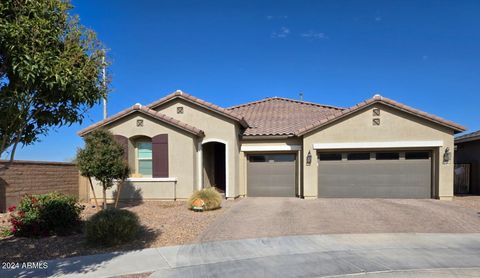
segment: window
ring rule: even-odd
[[[428,152],[406,152],[405,157],[405,159],[410,160],[428,159],[430,158],[430,153]]]
[[[137,142],[137,173],[144,177],[151,177],[152,175],[153,170],[152,163],[152,143],[147,141],[141,141]]]
[[[340,153],[320,153],[319,156],[320,160],[323,161],[337,161],[342,160],[342,154]]]
[[[249,156],[250,163],[251,162],[294,162],[295,160],[295,155],[293,154],[272,154],[270,155],[253,155]]]
[[[267,157],[263,155],[253,155],[248,158],[250,158],[250,162],[267,162]]]
[[[293,154],[275,154],[277,155],[272,155],[269,157],[271,161],[278,162],[291,162],[295,161],[295,155]]]
[[[399,160],[400,156],[401,155],[397,152],[385,152],[381,153],[376,153],[376,159],[379,160]]]
[[[347,154],[347,159],[350,160],[370,160],[370,153],[351,153]]]

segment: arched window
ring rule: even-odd
[[[142,177],[152,177],[153,170],[152,161],[152,144],[151,140],[144,139],[140,139],[136,141],[136,174]]]

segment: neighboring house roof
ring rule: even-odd
[[[248,127],[248,125],[244,118],[237,114],[233,112],[211,103],[195,97],[179,90],[148,105],[149,108],[154,109],[174,99],[180,98],[194,104],[219,114],[236,121],[240,123],[244,128]]]
[[[84,136],[96,129],[107,125],[118,120],[127,116],[133,113],[138,112],[156,119],[175,127],[198,136],[203,137],[205,132],[197,128],[182,122],[166,115],[139,104],[133,106],[110,117],[104,120],[90,126],[78,132],[79,136]]]
[[[455,143],[461,143],[473,141],[480,140],[480,130],[478,131],[462,135],[455,138]]]
[[[343,110],[342,108],[283,98],[277,97],[273,97],[249,103],[228,108],[228,110],[243,116],[250,126],[243,133],[244,136],[294,136],[297,130],[333,115]]]
[[[341,110],[334,114],[319,120],[316,122],[307,126],[301,128],[294,133],[298,136],[303,135],[316,129],[348,116],[360,110],[376,103],[381,103],[388,106],[395,108],[402,111],[436,123],[440,125],[445,126],[452,129],[456,132],[464,132],[466,128],[453,122],[449,121],[428,113],[418,110],[395,101],[381,96],[376,94],[372,99],[367,100],[347,109]]]

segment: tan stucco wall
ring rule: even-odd
[[[241,151],[239,158],[239,195],[244,196],[248,195],[247,190],[247,166],[248,160],[247,158],[248,154],[252,154],[277,153],[297,153],[297,192],[301,193],[300,190],[302,182],[301,175],[301,163],[302,151],[265,151],[245,152]],[[257,140],[241,140],[241,146],[248,147],[255,146],[253,147],[292,146],[301,146],[303,142],[301,138],[294,137],[296,138],[276,139],[269,139]]]
[[[180,185],[173,181],[164,181],[160,182],[156,181],[134,181],[136,182],[126,181],[121,188],[120,200],[136,201],[149,200],[171,200],[184,199],[188,198],[191,192],[187,195],[183,194],[176,196],[175,191],[176,187]],[[97,181],[93,180],[94,188],[98,203],[101,205],[103,196],[101,184]],[[118,189],[118,185],[115,185],[106,192],[107,198],[107,202],[111,202],[115,201]],[[94,195],[90,192],[89,196],[92,203],[94,202]]]
[[[205,135],[201,142],[203,143],[217,141],[217,142],[226,143],[226,150],[228,158],[226,162],[227,166],[227,197],[237,197],[239,193],[239,126],[235,121],[216,113],[198,106],[182,99],[174,99],[156,108],[155,110],[200,129],[204,131]],[[184,110],[183,114],[177,114],[177,107],[183,106]]]
[[[150,138],[160,134],[168,134],[169,142],[169,177],[177,179],[176,190],[176,198],[188,198],[196,188],[196,183],[197,172],[196,170],[197,136],[171,126],[161,121],[152,118],[137,112],[113,123],[105,127],[114,134],[122,135],[130,139],[129,148],[129,164],[132,168],[134,173],[135,157],[135,152],[133,143],[136,137],[145,136]],[[172,198],[173,194],[173,183],[159,183],[159,187],[146,188],[142,190],[144,199]],[[140,119],[144,120],[143,127],[137,127],[136,122]],[[149,185],[142,183],[140,187]]]
[[[303,161],[304,191],[305,198],[316,198],[318,194],[318,170],[317,151],[313,149],[313,143],[342,143],[365,142],[402,141],[424,141],[441,140],[444,142],[444,146],[434,150],[434,167],[437,177],[437,183],[435,187],[439,190],[435,195],[441,199],[451,199],[453,195],[453,157],[449,164],[444,164],[442,157],[446,147],[449,147],[453,153],[453,131],[449,129],[417,117],[381,104],[375,104],[333,124],[323,127],[305,135],[303,139],[304,146],[303,153],[304,158],[310,150],[312,157],[312,163],[309,167]],[[381,108],[381,126],[373,126],[373,108]]]

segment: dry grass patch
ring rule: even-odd
[[[218,191],[213,187],[208,187],[201,190],[194,192],[187,202],[189,209],[193,209],[196,207],[203,207],[203,210],[207,211],[211,210],[215,210],[221,208],[222,202],[222,197]]]

